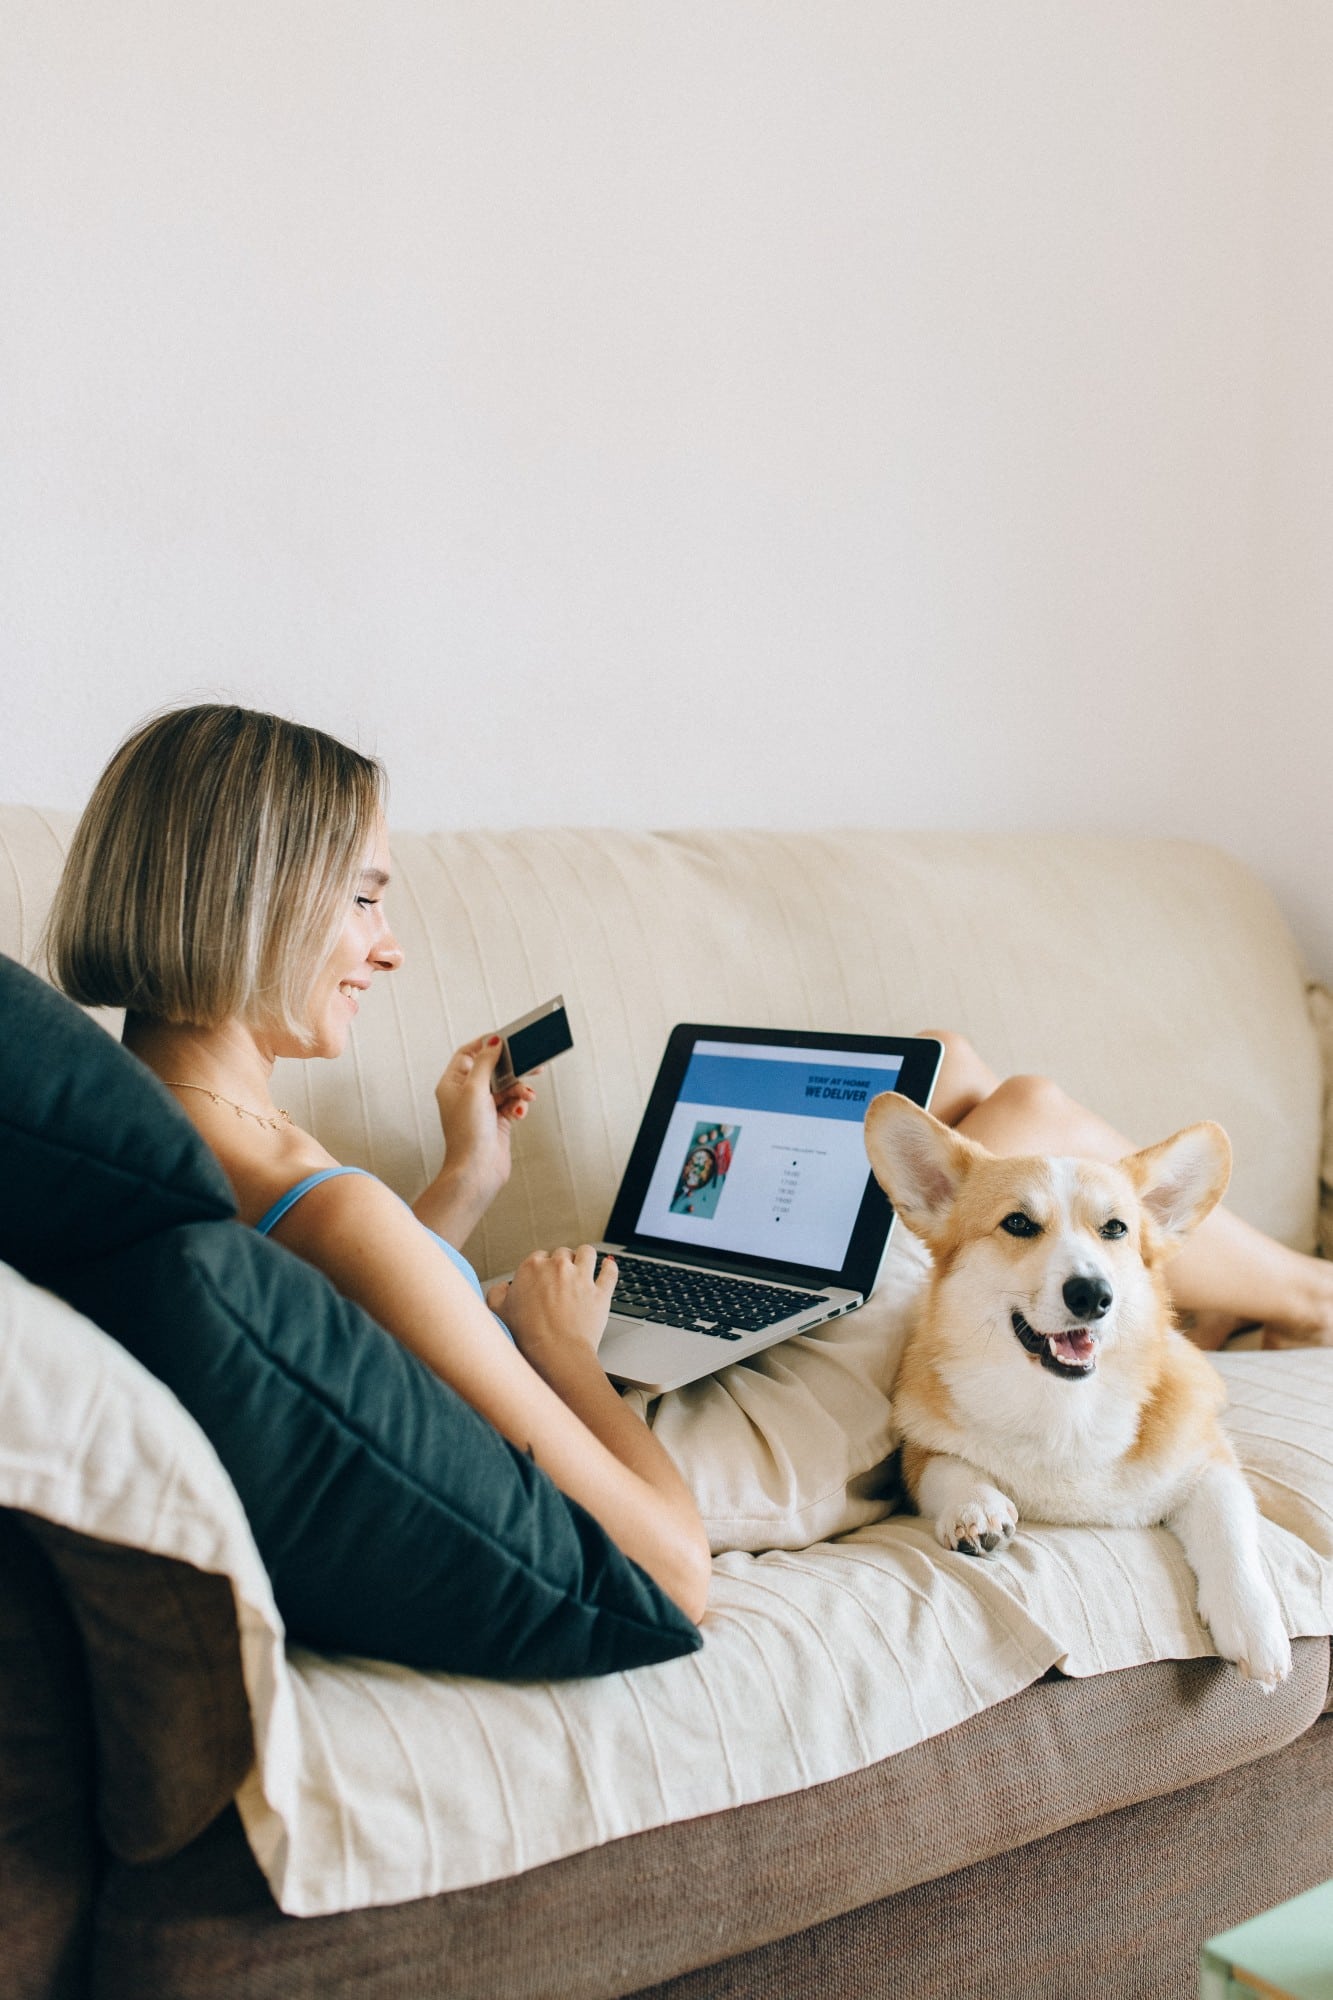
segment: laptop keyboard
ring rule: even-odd
[[[743,1333],[760,1330],[824,1302],[824,1294],[798,1291],[655,1262],[628,1255],[618,1257],[619,1274],[611,1310],[624,1317],[685,1328],[727,1340],[740,1339]]]

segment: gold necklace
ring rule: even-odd
[[[263,1126],[276,1132],[291,1124],[289,1113],[284,1109],[278,1108],[276,1117],[271,1117],[257,1113],[205,1086],[187,1082],[163,1079],[169,1088],[195,1090],[207,1095],[216,1103],[225,1105],[232,1109],[240,1116],[249,1118]]]

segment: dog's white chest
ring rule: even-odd
[[[1011,1364],[999,1370],[976,1369],[949,1383],[952,1411],[947,1442],[935,1425],[928,1443],[978,1467],[1012,1498],[1021,1517],[1059,1523],[1140,1524],[1160,1519],[1172,1483],[1130,1458],[1139,1424],[1138,1403],[1102,1376],[1072,1382],[1055,1378],[1037,1362],[1017,1370]],[[904,1412],[904,1428],[909,1437],[915,1431],[910,1412]]]

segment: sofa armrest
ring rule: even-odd
[[[97,1819],[105,1845],[121,1861],[138,1864],[167,1859],[192,1841],[228,1805],[254,1759],[233,1594],[227,1579],[162,1556],[94,1538],[29,1515],[24,1525],[52,1564],[83,1646],[96,1741]]]

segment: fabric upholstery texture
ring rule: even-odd
[[[479,1272],[503,1272],[533,1245],[592,1238],[602,1229],[671,1025],[684,1019],[869,1032],[961,1029],[999,1073],[1045,1072],[1142,1145],[1206,1115],[1227,1126],[1237,1158],[1229,1200],[1249,1221],[1307,1249],[1314,1239],[1322,1117],[1321,1056],[1306,1004],[1304,967],[1273,899],[1252,874],[1217,851],[1183,842],[864,832],[782,833],[731,829],[657,834],[551,829],[394,836],[390,912],[406,961],[357,1020],[352,1065],[284,1064],[277,1097],[340,1158],[369,1166],[402,1192],[415,1192],[439,1161],[431,1090],[450,1048],[553,991],[564,991],[577,1044],[551,1068],[517,1150],[514,1175],[467,1247]]]
[[[800,1995],[802,2000],[880,2000],[891,1972],[893,1990],[926,2000],[1068,2000],[1094,1994],[1098,2000],[1197,2000],[1200,1942],[1315,1885],[1333,1873],[1333,1726],[1324,1723],[1264,1761],[1050,1836],[990,1864],[979,1864],[730,1960],[640,1990],[630,2000],[770,2000],[777,1995]],[[530,2000],[527,1990],[493,1988],[494,2000]]]
[[[901,1514],[804,1551],[718,1556],[704,1651],[692,1659],[600,1684],[481,1690],[464,1682],[420,1679],[385,1666],[296,1653],[289,1662],[302,1699],[320,1719],[317,1754],[301,1758],[302,1790],[275,1813],[250,1780],[240,1796],[249,1834],[283,1907],[301,1912],[399,1899],[496,1877],[638,1829],[796,1790],[847,1773],[954,1726],[1057,1665],[1070,1675],[1098,1675],[1156,1658],[1206,1657],[1213,1647],[1194,1610],[1195,1584],[1178,1543],[1167,1531],[1026,1527],[993,1565],[942,1554],[927,1523]],[[1333,1631],[1333,1354],[1226,1356],[1219,1364],[1233,1396],[1231,1432],[1270,1518],[1261,1523],[1262,1547],[1291,1631]],[[442,1790],[432,1775],[447,1766],[451,1781]]]
[[[94,1899],[101,1865],[93,1821],[95,1775],[92,1720],[77,1636],[50,1569],[29,1540],[18,1517],[0,1511],[0,1985],[9,2000],[81,2000],[86,1991]]]
[[[1298,1642],[1295,1672],[1273,1702],[1249,1701],[1218,1662],[1162,1663],[1088,1682],[1046,1680],[951,1732],[864,1771],[803,1793],[633,1837],[488,1886],[397,1907],[287,1924],[273,1906],[231,1815],[174,1861],[156,1869],[111,1871],[100,1927],[113,1996],[163,1989],[182,2000],[229,2000],[245,1970],[248,2000],[313,1999],[336,1981],[363,2000],[404,2000],[436,1989],[486,2000],[608,2000],[659,1980],[667,1969],[708,1966],[685,1990],[696,2000],[726,1993],[732,1955],[749,1951],[770,1981],[742,1987],[748,1995],[806,1995],[768,1941],[942,1876],[941,1908],[988,1880],[982,1857],[1001,1854],[1000,1884],[1010,1880],[1014,1847],[1037,1840],[1054,1856],[1041,1871],[1017,1864],[1030,1887],[1005,1923],[1010,1937],[1036,1902],[1078,1919],[1112,1864],[1123,1911],[1140,1909],[1156,1868],[1128,1846],[1121,1806],[1266,1758],[1308,1727],[1329,1671],[1326,1641]],[[1292,1816],[1317,1817],[1322,1803],[1288,1768],[1284,1789],[1268,1788],[1269,1824],[1249,1827],[1244,1809],[1220,1837],[1265,1845]],[[1061,1875],[1056,1830],[1091,1814],[1092,1854],[1072,1876]],[[1333,1771],[1333,1725],[1319,1723],[1312,1785]],[[1187,1859],[1195,1909],[1206,1877],[1211,1835]],[[1001,1973],[989,1984],[955,1989],[989,1999],[1018,1991]],[[1269,1856],[1242,1886],[1259,1897],[1273,1871]],[[883,1994],[885,1960],[863,1985],[840,1991]],[[221,1950],[216,1915],[226,1910],[229,1930]],[[1233,1897],[1237,1884],[1224,1878],[1213,1890]],[[1325,1811],[1322,1852],[1333,1841]],[[1230,1796],[1244,1799],[1247,1770]],[[1048,1990],[1066,2000],[1078,1984]],[[1124,1992],[1158,1993],[1151,1983]]]
[[[393,836],[390,913],[406,962],[363,1009],[343,1063],[281,1063],[275,1095],[338,1159],[365,1166],[411,1197],[439,1165],[432,1088],[451,1048],[558,990],[566,995],[576,1047],[551,1067],[516,1151],[514,1175],[467,1248],[479,1272],[503,1272],[533,1246],[590,1238],[601,1230],[671,1025],[683,1019],[873,1032],[958,1028],[999,1072],[1046,1072],[1142,1145],[1202,1116],[1225,1124],[1237,1154],[1229,1201],[1253,1223],[1305,1249],[1313,1246],[1324,1098],[1319,1046],[1306,1004],[1306,970],[1274,899],[1254,874],[1218,850],[1183,841],[851,830],[786,833],[729,828],[661,833],[549,828]],[[0,806],[0,948],[32,964],[75,815]]]
[[[1212,1648],[1193,1611],[1193,1585],[1175,1541],[1163,1531],[1026,1530],[996,1565],[943,1556],[924,1522],[900,1515],[806,1551],[718,1557],[705,1648],[693,1656],[598,1681],[501,1685],[289,1647],[247,1519],[213,1449],[179,1402],[116,1342],[59,1301],[0,1268],[0,1504],[39,1514],[81,1534],[179,1558],[231,1582],[257,1757],[237,1796],[249,1839],[282,1908],[303,1915],[409,1900],[502,1877],[654,1827],[820,1785],[877,1764],[1013,1695],[1057,1663],[1080,1675],[1167,1655],[1205,1657]],[[1327,1633],[1333,1621],[1333,1355],[1285,1354],[1224,1359],[1237,1404],[1231,1416],[1241,1455],[1260,1469],[1260,1502],[1291,1519],[1263,1523],[1264,1551],[1292,1631]],[[1226,1669],[1223,1678],[1262,1732],[1283,1710]]]

